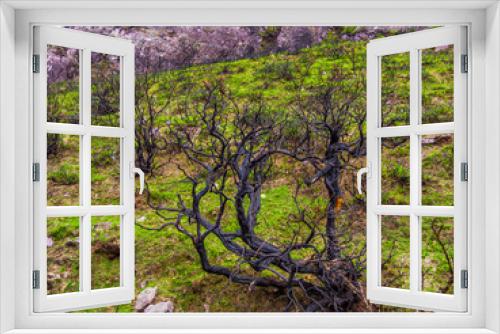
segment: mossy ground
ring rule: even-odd
[[[253,288],[232,283],[226,278],[208,274],[203,271],[190,240],[170,227],[159,231],[143,228],[160,226],[164,221],[146,204],[144,197],[136,196],[135,263],[137,293],[146,287],[158,287],[157,301],[172,300],[177,312],[278,312],[284,310],[286,299],[273,289]],[[152,84],[149,91],[160,105],[165,96],[165,87],[173,81],[202,80],[222,76],[237,98],[247,98],[257,91],[273,102],[276,109],[283,108],[293,97],[293,75],[307,59],[320,74],[322,69],[334,66],[347,67],[354,65],[332,55],[333,49],[327,42],[303,51],[296,55],[280,54],[259,58],[196,66],[183,70],[161,73],[159,81]],[[298,167],[285,159],[277,160],[274,178],[264,186],[259,223],[255,232],[278,242],[291,237],[293,228],[287,224],[289,215],[296,210],[293,199],[293,177]],[[73,260],[78,258],[78,247],[68,247],[68,242],[77,238],[78,220],[55,219],[48,231],[54,243],[48,247],[49,271],[60,275],[51,282],[56,293],[73,291],[78,285],[78,268]],[[69,205],[78,195],[78,140],[64,139],[58,154],[49,157],[49,202],[53,205]],[[448,206],[454,190],[448,181],[453,160],[453,143],[449,140],[442,140],[423,147],[425,200],[431,202],[443,199]],[[348,171],[341,181],[346,192],[338,211],[339,224],[350,231],[345,252],[362,249],[366,241],[366,223],[363,197],[349,195],[353,189],[354,171]],[[146,178],[153,199],[166,205],[174,205],[178,194],[188,194],[189,187],[172,161],[182,161],[182,156],[163,153],[158,157],[154,175]],[[92,154],[97,166],[92,171],[92,197],[96,204],[116,204],[116,153],[97,138],[93,141],[97,151]],[[116,243],[119,238],[117,230],[113,228],[119,222],[119,217],[108,217],[97,222],[103,224],[95,236],[102,241],[93,245],[93,280],[104,286],[115,285],[118,260],[109,249],[102,249],[102,243]],[[387,190],[383,194],[384,199],[398,204],[407,201],[406,185],[409,177],[408,164],[408,147],[403,146],[385,151],[384,158],[391,162],[382,169],[382,177],[386,179]],[[393,248],[392,260],[387,263],[385,273],[399,285],[407,285],[407,277],[401,274],[401,268],[408,265],[409,238],[401,237],[409,234],[409,226],[404,224],[397,229],[389,229],[383,244],[383,257],[388,257]],[[427,271],[426,286],[432,290],[442,290],[449,273],[449,267],[444,258],[442,246],[429,233],[423,257],[431,271]],[[427,102],[429,94],[446,97],[449,92],[446,88],[446,67],[427,73],[433,83],[424,93]],[[326,202],[320,186],[301,192],[301,200],[311,212],[324,210]],[[210,258],[216,263],[234,265],[235,258],[214,240],[208,249]],[[176,104],[183,102],[183,96],[178,96],[167,113],[159,116],[157,122],[191,122],[176,113]],[[73,88],[64,93],[64,89],[55,90],[58,94],[52,98],[69,110],[75,96]],[[96,309],[88,312],[134,312],[132,304]],[[219,203],[208,195],[203,209],[209,217]],[[359,42],[355,47],[360,52],[355,65],[364,67],[365,42]],[[453,243],[448,227],[444,233],[446,246]],[[391,311],[399,309],[374,306],[373,311]],[[432,117],[432,112],[437,112],[437,118],[442,117],[443,105],[439,105],[441,111],[426,110]],[[353,162],[354,166],[364,166],[364,158]],[[225,218],[230,224],[236,220],[229,214]],[[64,253],[65,261],[56,261]],[[396,248],[389,240],[397,240]]]

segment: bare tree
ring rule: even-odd
[[[92,114],[93,124],[115,126],[119,124],[120,110],[120,79],[119,70],[120,62],[118,56],[92,53],[92,63],[93,65],[91,73],[92,81]]]
[[[158,52],[152,47],[148,47],[144,46],[141,50],[142,53],[149,53],[153,54],[149,56],[144,56],[137,61],[141,61],[140,68],[146,69],[136,77],[136,97],[135,118],[136,124],[135,128],[136,160],[136,165],[148,174],[153,174],[155,167],[155,160],[159,152],[167,147],[164,139],[160,133],[161,126],[158,119],[170,105],[174,96],[176,87],[176,79],[171,72],[165,72],[160,70],[167,65],[163,64],[164,60],[161,56],[153,57]]]
[[[345,195],[341,180],[348,172],[359,168],[359,158],[366,156],[366,146],[364,128],[366,118],[365,101],[364,63],[362,50],[352,47],[334,48],[335,59],[342,59],[343,66],[331,66],[327,63],[324,67],[314,68],[312,63],[305,64],[302,75],[304,79],[314,77],[316,80],[304,80],[298,81],[297,92],[307,92],[297,94],[297,113],[302,121],[304,134],[304,144],[302,148],[308,161],[314,168],[314,172],[306,181],[307,185],[322,182],[327,193],[328,199],[328,204],[326,208],[326,236],[328,240],[327,258],[335,259],[341,257],[341,249],[338,238],[339,232],[343,233],[347,231],[338,231],[337,216],[336,212]],[[313,70],[321,74],[315,76]]]
[[[357,156],[363,152],[364,142],[361,129],[359,137],[348,143],[341,142],[345,137],[331,123],[335,121],[353,119],[355,115],[349,115],[348,100],[336,105],[333,100],[334,88],[314,95],[316,112],[301,112],[306,125],[300,140],[290,141],[287,136],[292,113],[269,110],[264,99],[258,95],[244,103],[233,97],[222,81],[206,83],[194,103],[185,113],[195,118],[201,129],[196,136],[185,127],[171,126],[169,135],[188,161],[188,165],[176,164],[192,187],[189,196],[179,194],[176,207],[154,203],[148,191],[148,202],[166,222],[156,229],[172,226],[190,239],[199,257],[203,269],[207,272],[228,277],[233,282],[255,287],[275,287],[289,299],[287,310],[312,311],[348,311],[367,306],[359,279],[363,267],[354,265],[353,259],[361,256],[345,256],[337,236],[334,204],[340,193],[338,181],[345,160],[341,155],[347,153]],[[297,212],[289,216],[287,224],[292,232],[288,240],[276,241],[257,233],[263,186],[271,177],[275,159],[283,157],[312,166],[316,172],[306,183],[312,185],[322,179],[329,195],[325,226],[321,219],[312,219],[300,202],[299,194],[304,182],[297,182],[293,198]],[[210,258],[208,248],[212,242],[218,242],[239,259],[233,266],[222,265]],[[322,143],[313,143],[317,131],[327,133],[329,140],[325,153],[319,154],[318,148]],[[207,211],[206,204],[209,197],[216,198],[218,204],[215,210]],[[362,114],[356,121],[362,125],[364,118]],[[330,119],[330,113],[340,113]],[[326,116],[320,125],[320,115]],[[237,228],[230,222],[234,218]],[[304,250],[308,254],[299,256]]]

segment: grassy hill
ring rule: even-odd
[[[333,38],[294,54],[283,53],[257,58],[194,66],[179,70],[145,74],[137,77],[136,112],[153,111],[154,127],[159,137],[168,137],[171,125],[197,128],[197,119],[183,114],[184,106],[196,98],[205,83],[217,81],[224,83],[236,103],[242,106],[256,100],[265,101],[268,113],[294,114],[292,106],[300,95],[306,95],[337,77],[342,77],[343,81],[336,83],[341,91],[356,88],[362,90],[362,97],[352,102],[355,109],[365,110],[365,42]],[[271,289],[250,289],[230,282],[225,278],[207,274],[201,269],[199,260],[189,240],[173,229],[151,230],[164,222],[147,204],[144,196],[136,196],[136,289],[138,293],[145,287],[159,287],[156,301],[173,300],[177,312],[250,312],[282,311],[287,303],[286,297]],[[301,166],[283,157],[275,162],[272,180],[266,183],[263,191],[258,232],[279,243],[292,237],[293,231],[287,224],[288,218],[296,209],[293,202],[294,178]],[[78,219],[54,218],[48,222],[50,288],[53,293],[76,291],[78,285]],[[453,198],[453,136],[427,136],[423,142],[422,150],[423,168],[423,204],[451,205]],[[450,268],[449,256],[453,257],[452,221],[428,218],[423,225],[424,290],[450,292]],[[424,122],[449,121],[451,116],[452,72],[447,64],[452,56],[449,48],[423,54],[423,96]],[[78,137],[60,136],[49,141],[57,143],[57,154],[49,154],[48,187],[49,205],[72,205],[78,195]],[[119,285],[119,259],[115,250],[119,242],[118,217],[100,217],[93,222],[93,280],[95,289]],[[152,200],[167,206],[175,204],[178,194],[189,195],[190,187],[176,164],[190,168],[183,154],[167,149],[157,155],[152,175],[146,177]],[[408,283],[409,247],[409,224],[403,218],[384,220],[383,256],[384,260],[383,279],[388,285],[406,287]],[[365,246],[365,217],[363,197],[355,195],[355,168],[365,165],[364,157],[351,161],[352,168],[345,171],[342,177],[343,197],[337,211],[341,228],[349,229],[350,234],[345,236],[346,253],[358,251]],[[409,196],[409,145],[404,140],[386,144],[383,150],[383,202],[389,204],[407,204]],[[95,205],[115,203],[119,155],[116,144],[96,137],[93,141],[92,197]],[[391,125],[405,124],[409,97],[408,64],[404,54],[391,58],[383,75],[384,86],[383,99],[387,108],[384,116]],[[77,116],[78,94],[74,82],[58,82],[49,87],[49,119],[61,122]],[[319,220],[326,204],[326,193],[319,185],[301,194],[300,198],[312,214],[316,211]],[[209,256],[214,262],[232,266],[237,265],[237,259],[215,240],[209,247]],[[113,78],[94,82],[93,91],[97,96],[100,89],[109,88]],[[118,115],[111,113],[101,115],[95,113],[96,122],[114,122]],[[131,304],[95,310],[100,311],[132,312]],[[205,215],[210,216],[218,202],[208,199],[204,205]],[[229,227],[235,220],[234,213],[223,218]],[[295,123],[291,117],[290,128],[300,128],[300,123]],[[95,111],[102,102],[96,98],[93,102]],[[430,62],[430,55],[438,55],[437,62]],[[105,101],[112,107],[115,101]]]

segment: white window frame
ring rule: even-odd
[[[467,163],[467,89],[468,73],[463,73],[462,61],[467,61],[461,57],[467,54],[467,30],[463,25],[437,28],[373,40],[367,44],[367,163],[369,171],[367,181],[367,295],[370,302],[406,307],[415,307],[427,310],[443,310],[463,312],[467,309],[467,290],[462,286],[462,270],[467,270],[467,181],[461,179],[461,163]],[[454,275],[453,286],[453,294],[421,291],[422,217],[451,217],[453,224]],[[421,69],[421,50],[445,45],[453,45],[453,121],[438,123],[422,124],[421,105],[422,84]],[[422,177],[422,168],[421,135],[448,134],[453,135],[454,164],[453,181],[454,206],[421,205]],[[381,99],[381,61],[383,57],[406,52],[409,56],[409,124],[402,126],[382,126]],[[381,258],[382,254],[382,219],[385,216],[409,217],[410,243],[409,254],[409,289],[400,289],[392,287],[382,286]],[[408,138],[410,148],[408,157],[410,174],[409,193],[410,202],[406,205],[390,205],[382,203],[382,152],[381,141],[385,138],[395,138],[404,137]]]
[[[0,3],[0,184],[0,331],[18,333],[58,332],[63,333],[118,333],[107,329],[128,329],[127,333],[146,333],[158,329],[191,329],[198,332],[281,332],[336,333],[340,332],[387,333],[500,333],[500,327],[500,247],[500,219],[499,134],[500,118],[497,112],[500,108],[500,13],[497,1],[357,1],[302,1],[282,2],[277,0],[229,3],[221,1],[205,2],[190,0],[184,2],[130,1],[125,2],[105,1],[35,1],[11,0]],[[118,314],[36,314],[32,312],[31,267],[30,253],[32,245],[32,203],[26,199],[32,197],[31,166],[32,111],[30,101],[32,76],[30,72],[31,32],[34,24],[71,25],[231,25],[402,25],[467,24],[470,28],[471,86],[469,90],[468,131],[471,135],[468,144],[470,171],[468,205],[469,225],[468,256],[471,262],[467,313],[355,314],[189,314],[153,315]]]
[[[134,89],[135,59],[134,45],[127,40],[56,27],[36,26],[34,30],[33,45],[34,51],[39,57],[39,70],[33,77],[34,92],[33,117],[34,143],[33,147],[34,161],[39,167],[39,180],[33,184],[34,204],[34,216],[33,221],[34,247],[33,258],[34,270],[38,271],[39,288],[34,289],[34,308],[35,312],[71,311],[95,307],[128,303],[135,298],[135,284],[134,237],[135,233],[134,164],[135,156],[134,127],[135,93]],[[54,217],[79,217],[79,292],[48,295],[47,282],[47,219]],[[50,44],[79,50],[79,124],[47,122],[47,48]],[[47,206],[47,134],[65,134],[80,137],[79,154],[79,205],[71,206]],[[120,216],[120,222],[120,269],[119,286],[105,289],[91,289],[92,265],[91,260],[92,218],[98,216]],[[114,127],[93,125],[91,119],[91,52],[117,56],[119,60],[120,91],[119,112],[120,125]],[[105,137],[119,139],[120,205],[92,205],[91,172],[92,139],[96,137]]]

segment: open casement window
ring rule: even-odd
[[[367,296],[374,303],[428,310],[449,311],[466,311],[467,307],[467,139],[467,64],[466,27],[443,27],[374,40],[367,46],[367,169],[368,173],[367,184]]]
[[[130,302],[134,297],[134,173],[138,172],[134,167],[134,46],[130,41],[60,28],[36,27],[34,33],[33,71],[34,75],[34,260],[33,280],[35,312],[76,310]],[[114,270],[114,279],[102,280],[99,272],[103,267],[96,267],[99,253],[104,249],[119,265],[109,267],[105,270]],[[56,202],[54,192],[63,193],[64,200]],[[69,147],[63,157],[57,148],[62,146]],[[57,63],[50,60],[55,57],[61,58]]]

